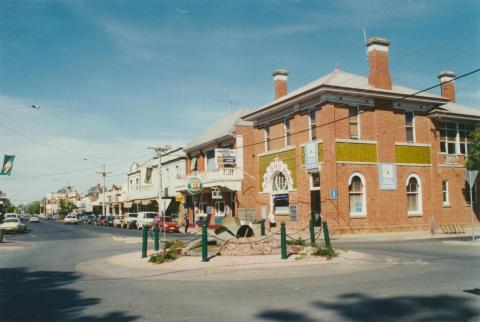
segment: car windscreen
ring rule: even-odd
[[[129,214],[128,217],[133,218],[137,218],[138,216],[138,214]]]
[[[8,222],[6,223],[11,222],[13,223],[13,222],[17,223],[20,221],[18,219],[10,218],[8,219],[7,219],[3,222]]]
[[[155,218],[157,214],[155,213],[146,213],[145,215],[145,219],[146,218],[152,219]]]

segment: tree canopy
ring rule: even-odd
[[[476,130],[472,132],[471,137],[472,142],[469,148],[468,154],[468,158],[466,164],[468,170],[480,170],[480,129],[476,129]]]

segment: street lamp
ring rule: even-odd
[[[162,200],[162,193],[163,188],[162,183],[162,171],[161,173],[162,160],[161,158],[163,153],[169,150],[171,150],[171,146],[169,145],[164,145],[166,146],[161,146],[149,147],[149,149],[153,149],[157,153],[158,163],[159,182],[158,203],[158,211],[161,216],[162,216],[163,220],[162,224],[163,228],[163,240],[164,242],[166,238],[165,234],[166,232],[165,225],[165,219],[164,206]]]
[[[36,110],[40,109],[40,106],[36,104],[31,104],[33,105],[27,106],[16,107],[14,108],[8,109],[2,112],[0,112],[0,115],[2,115],[8,112],[21,109],[27,109],[31,108]]]

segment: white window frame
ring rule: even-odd
[[[310,141],[316,140],[317,139],[316,132],[317,127],[316,114],[316,109],[314,108],[308,108],[308,115],[309,133],[309,137]],[[314,116],[315,122],[312,122],[312,115]],[[314,134],[315,132],[315,137],[313,136]]]
[[[320,172],[312,172],[310,173],[309,174],[309,179],[310,187],[310,191],[316,191],[321,190],[321,183],[318,187],[314,187],[313,184],[313,176],[314,174],[318,174],[319,176],[320,177]],[[320,179],[319,177],[319,181]]]
[[[351,174],[348,181],[349,211],[350,217],[356,218],[357,217],[365,217],[367,216],[367,212],[366,193],[367,195],[366,182],[365,178],[362,173],[357,172]],[[353,178],[357,176],[358,177],[359,177],[362,184],[362,203],[363,207],[361,212],[352,211],[352,208],[350,204],[350,187],[352,183]]]
[[[216,200],[215,205],[216,215],[223,215],[224,217],[225,213],[225,209],[226,205],[225,201],[221,200],[217,201]],[[223,207],[224,211],[222,212],[220,212],[220,204],[223,203]]]
[[[264,144],[265,152],[269,151],[270,145],[270,129],[269,125],[265,125],[264,128]]]
[[[423,215],[423,202],[422,187],[422,183],[420,177],[416,174],[410,174],[407,178],[405,183],[407,188],[409,182],[411,178],[415,178],[417,182],[418,186],[417,195],[418,201],[417,199],[418,210],[414,211],[409,211],[408,208],[408,193],[406,190],[407,198],[407,212],[409,216],[416,216]]]
[[[405,111],[405,123],[406,133],[409,128],[411,128],[413,133],[413,141],[408,141],[408,137],[406,134],[406,141],[409,143],[415,143],[416,141],[416,134],[415,119],[415,115],[414,111]],[[411,113],[412,115],[412,125],[410,126],[408,126],[406,122],[407,120],[407,114],[408,114]]]
[[[291,143],[291,130],[290,117],[285,115],[283,123],[284,127],[284,131],[285,135],[284,134],[285,140],[285,147],[288,147]]]
[[[361,138],[361,133],[360,129],[361,125],[360,120],[360,109],[358,105],[348,105],[348,124],[349,138],[353,140],[360,140]],[[350,132],[350,122],[351,124],[350,117],[350,108],[356,108],[357,113],[356,114],[357,133],[357,136],[353,138]]]
[[[449,193],[449,184],[448,180],[442,180],[442,196],[443,206],[450,206]],[[445,182],[445,186],[444,188],[444,184]]]

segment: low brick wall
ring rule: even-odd
[[[269,236],[260,236],[248,238],[232,239],[224,243],[219,252],[221,256],[238,256],[261,255],[267,255],[280,254],[280,235],[273,234]]]

